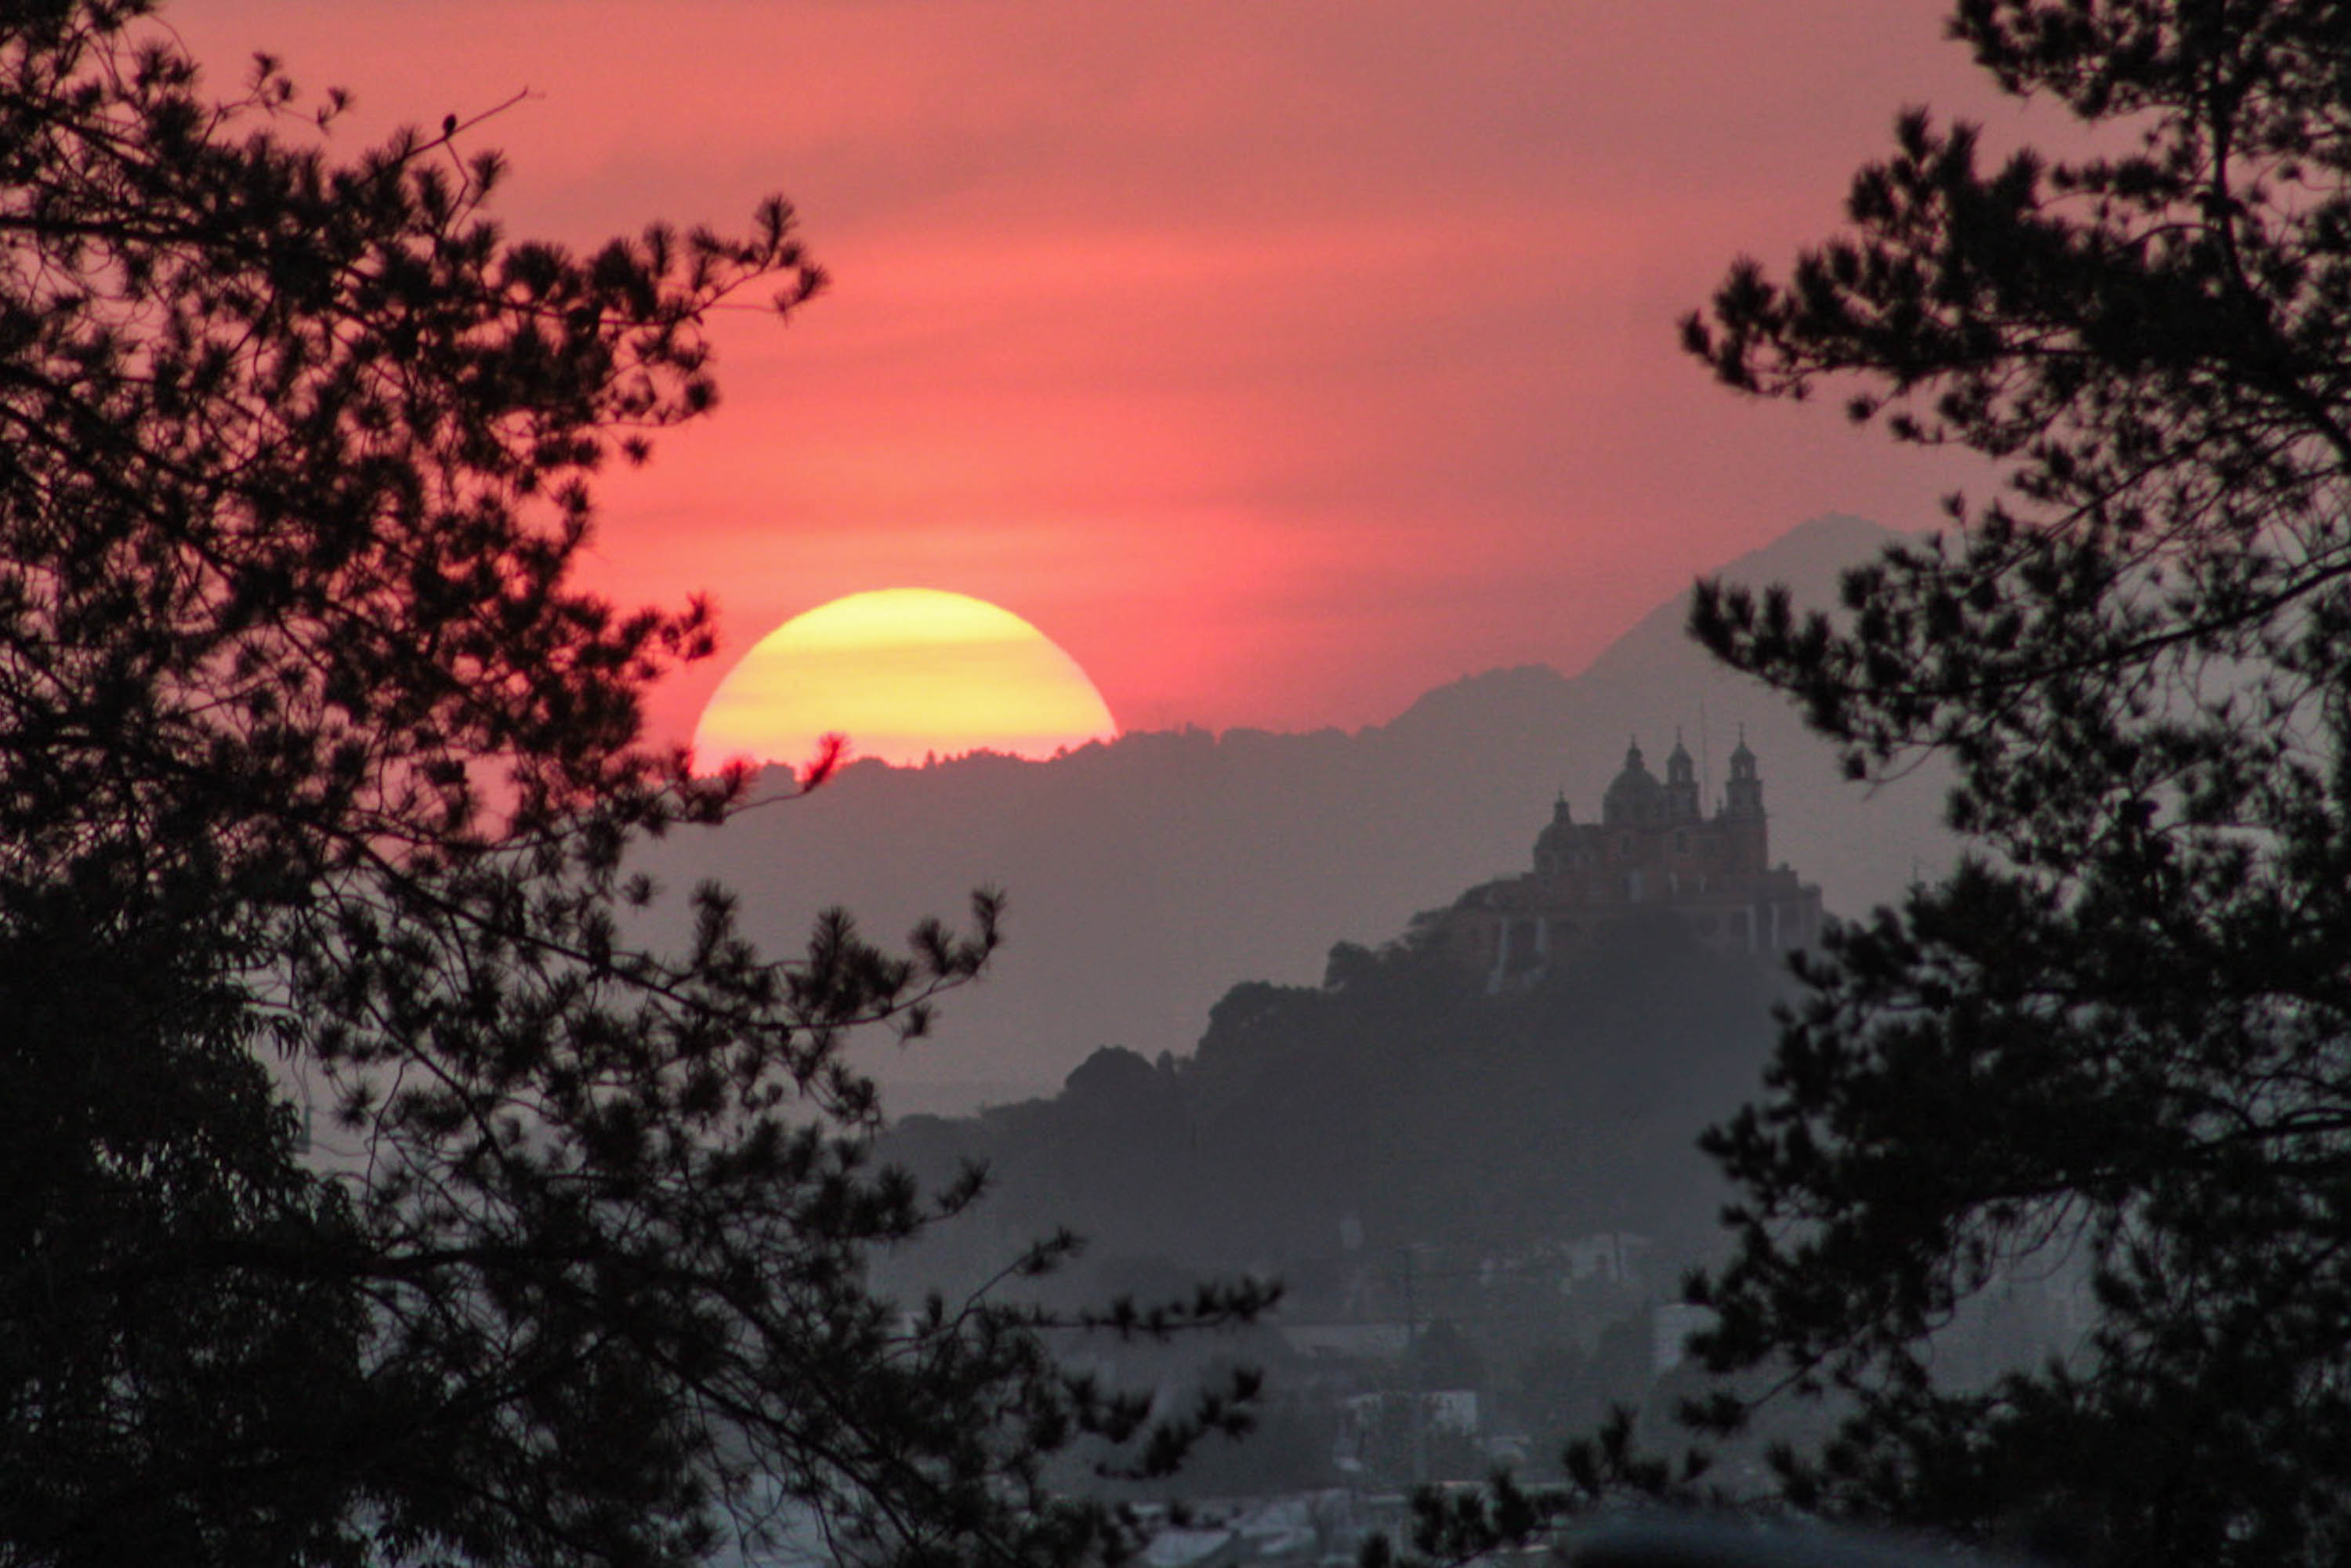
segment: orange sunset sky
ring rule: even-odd
[[[1984,118],[1996,145],[2064,130],[1997,99],[1922,0],[1565,0],[1517,4],[1252,0],[183,0],[165,17],[226,91],[256,47],[278,53],[303,87],[357,95],[333,139],[352,152],[396,124],[473,114],[528,88],[531,96],[474,134],[513,164],[499,209],[510,230],[584,244],[654,218],[738,225],[762,193],[788,195],[834,287],[787,324],[747,311],[719,323],[721,412],[605,484],[590,581],[630,601],[714,595],[729,648],[658,694],[658,737],[681,741],[731,657],[789,616],[847,592],[908,584],[979,595],[1025,616],[1081,662],[1126,727],[1353,726],[1384,721],[1426,687],[1493,665],[1547,661],[1571,671],[1688,578],[1830,509],[1921,528],[1942,491],[1982,476],[1848,430],[1833,404],[1760,405],[1719,391],[1676,349],[1674,325],[1743,250],[1777,264],[1833,229],[1854,167],[1886,147],[1896,109],[1917,101]]]

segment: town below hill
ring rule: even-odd
[[[1430,925],[1378,949],[1340,945],[1318,986],[1243,982],[1218,1001],[1195,1052],[1150,1060],[1121,1047],[1097,1050],[1054,1095],[962,1117],[904,1117],[877,1152],[936,1189],[974,1162],[988,1167],[992,1188],[977,1208],[891,1266],[877,1283],[906,1297],[977,1290],[1029,1242],[1067,1226],[1087,1243],[1077,1263],[1040,1288],[1058,1306],[1188,1297],[1199,1279],[1240,1274],[1280,1280],[1287,1293],[1271,1320],[1236,1342],[1163,1350],[1113,1343],[1083,1347],[1123,1381],[1160,1382],[1223,1357],[1265,1367],[1275,1401],[1268,1430],[1226,1466],[1212,1457],[1182,1484],[1197,1491],[1261,1491],[1482,1475],[1499,1457],[1542,1471],[1568,1437],[1594,1428],[1614,1403],[1643,1400],[1657,1383],[1656,1324],[1688,1266],[1715,1260],[1717,1211],[1729,1194],[1697,1146],[1703,1127],[1731,1113],[1751,1090],[1771,1039],[1771,1006],[1790,994],[1786,970],[1764,955],[1703,946],[1689,924],[1656,907],[1606,925],[1540,973],[1499,990],[1448,952]],[[1397,1412],[1425,1396],[1437,1401],[1426,1429],[1414,1433]]]
[[[1490,914],[1475,890],[1380,946],[1335,946],[1319,985],[1241,982],[1216,1003],[1196,1051],[1150,1059],[1119,1046],[1096,1050],[1054,1094],[958,1117],[904,1116],[876,1152],[936,1191],[976,1166],[989,1172],[984,1199],[916,1249],[892,1257],[875,1282],[904,1300],[1006,1289],[1005,1268],[1031,1242],[1067,1228],[1086,1240],[1074,1263],[1024,1290],[1069,1311],[1189,1298],[1200,1280],[1247,1275],[1284,1284],[1278,1310],[1240,1337],[1169,1346],[1102,1335],[1070,1347],[1091,1369],[1126,1385],[1170,1386],[1232,1360],[1269,1372],[1266,1430],[1238,1450],[1213,1450],[1176,1482],[1196,1497],[1345,1490],[1350,1502],[1430,1480],[1476,1480],[1499,1465],[1553,1479],[1565,1441],[1595,1431],[1618,1405],[1646,1410],[1654,1431],[1698,1385],[1684,1345],[1705,1314],[1680,1298],[1687,1271],[1721,1261],[1720,1210],[1731,1196],[1700,1144],[1753,1096],[1776,1030],[1775,1009],[1798,995],[1785,959],[1802,934],[1774,949],[1747,920],[1731,941],[1713,878],[1658,888],[1639,872],[1643,838],[1692,832],[1667,802],[1644,825],[1629,764],[1598,824],[1632,869],[1595,886],[1569,866],[1550,879],[1557,924],[1540,964],[1500,965],[1458,936]],[[1960,1381],[2056,1345],[2085,1316],[2078,1279],[2053,1276],[2013,1285],[1971,1306],[1938,1352]],[[1748,1463],[1819,1410],[1782,1408],[1730,1458]]]

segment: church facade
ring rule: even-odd
[[[1680,921],[1702,947],[1766,955],[1809,946],[1817,942],[1823,919],[1820,889],[1769,859],[1768,821],[1757,759],[1742,739],[1731,756],[1723,800],[1711,816],[1703,813],[1694,761],[1677,738],[1661,781],[1647,769],[1637,743],[1629,747],[1624,768],[1606,789],[1598,823],[1577,823],[1562,797],[1535,842],[1531,872],[1473,887],[1438,918],[1437,941],[1454,960],[1485,976],[1490,992],[1531,984],[1561,955],[1613,924],[1661,913]]]

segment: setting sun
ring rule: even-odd
[[[1021,617],[974,597],[940,591],[902,588],[851,594],[797,616],[758,641],[725,677],[702,714],[694,739],[696,767],[711,772],[736,761],[803,767],[816,756],[827,733],[844,734],[852,758],[875,758],[902,767],[983,749],[1035,759],[1118,734],[1117,726],[1092,682],[1071,657]]]

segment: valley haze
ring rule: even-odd
[[[872,936],[893,937],[930,914],[954,918],[982,884],[1007,894],[1006,943],[981,982],[945,997],[931,1035],[903,1046],[874,1038],[853,1048],[893,1113],[950,1113],[1050,1092],[1098,1047],[1188,1054],[1218,997],[1238,981],[1316,984],[1334,943],[1375,946],[1400,936],[1415,912],[1444,906],[1474,883],[1522,870],[1562,791],[1580,821],[1593,821],[1632,739],[1660,759],[1677,737],[1707,759],[1707,810],[1720,796],[1725,758],[1742,735],[1760,758],[1774,859],[1820,884],[1830,913],[1855,917],[1949,866],[1956,842],[1939,824],[1943,774],[1931,768],[1875,789],[1844,780],[1831,750],[1779,696],[1719,665],[1687,635],[1687,594],[1658,606],[1573,677],[1540,664],[1492,670],[1432,690],[1388,723],[1353,732],[1135,732],[1040,763],[983,754],[914,769],[853,763],[813,793],[747,811],[718,830],[680,834],[647,852],[643,865],[674,892],[716,878],[740,896],[746,931],[771,952],[794,951],[821,909],[845,907]],[[1854,517],[1817,517],[1719,570],[1731,582],[1790,585],[1800,606],[1833,603],[1835,577],[1899,536]],[[784,786],[771,769],[754,798]]]

